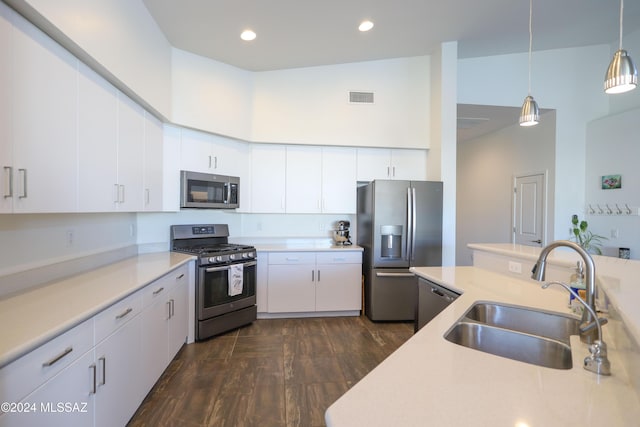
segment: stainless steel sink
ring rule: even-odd
[[[495,355],[541,366],[557,369],[572,369],[571,348],[569,344],[569,336],[579,334],[580,319],[569,315],[526,307],[492,302],[476,302],[445,334],[445,339],[456,344]]]
[[[487,353],[540,366],[557,369],[572,369],[571,349],[569,345],[559,341],[533,335],[516,332],[509,330],[477,323],[457,322],[448,332],[445,337],[448,341]]]
[[[477,302],[467,311],[463,318],[485,324],[515,331],[559,340],[569,344],[569,336],[579,334],[580,319],[571,315],[519,306],[489,302]]]

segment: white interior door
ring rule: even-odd
[[[545,213],[545,179],[544,174],[533,174],[531,175],[517,176],[514,180],[514,208],[513,229],[514,235],[513,239],[516,244],[532,246],[540,246],[544,243]]]

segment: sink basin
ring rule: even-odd
[[[449,341],[467,347],[487,353],[540,366],[557,369],[572,369],[571,349],[569,345],[560,341],[538,336],[516,332],[483,324],[459,321],[446,333],[445,338]]]
[[[569,315],[526,307],[488,302],[479,302],[472,305],[463,318],[488,325],[562,341],[568,344],[570,335],[575,335],[579,334],[580,319]]]
[[[527,307],[491,302],[476,302],[447,332],[444,337],[450,342],[487,353],[523,362],[556,369],[572,369],[570,336],[579,334],[580,319],[573,316]]]

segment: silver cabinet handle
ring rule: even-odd
[[[164,287],[162,287],[158,289],[153,292],[154,297],[155,296],[161,293],[164,289]]]
[[[90,390],[89,394],[96,394],[97,388],[97,369],[95,364],[92,364],[88,367],[93,370],[92,375],[92,387]]]
[[[119,203],[119,186],[116,182],[116,184],[114,184],[114,188],[113,199],[114,203]]]
[[[150,203],[150,189],[146,188],[148,189],[145,189],[145,201],[146,205],[149,205]]]
[[[176,280],[179,280],[183,278],[184,277],[184,273],[180,274],[180,275],[176,277]]]
[[[321,280],[320,277],[320,270],[318,270],[317,275],[317,281],[319,282]]]
[[[73,347],[67,347],[63,352],[42,364],[43,367],[49,367],[53,365],[60,360],[69,354],[73,351]]]
[[[115,317],[116,320],[122,319],[123,318],[133,311],[133,309],[131,308],[127,308],[125,311],[120,314],[119,314],[116,316]]]
[[[315,280],[315,270],[312,270],[312,274],[311,281],[314,282]]]
[[[172,319],[170,318],[172,317],[171,310],[171,301],[168,301],[164,304],[166,304],[167,310],[167,315],[166,320]]]
[[[106,383],[106,357],[103,356],[98,359],[101,363],[102,365],[102,381],[97,385],[105,385]]]
[[[124,203],[125,201],[125,185],[119,185],[119,201],[120,203]]]
[[[27,198],[28,195],[27,190],[27,169],[18,169],[18,172],[22,174],[22,194],[17,197],[21,198]]]
[[[6,179],[4,198],[8,198],[13,197],[13,168],[9,166],[5,166],[4,168]]]

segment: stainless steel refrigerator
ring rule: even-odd
[[[364,248],[363,268],[365,299],[365,313],[372,321],[389,321],[414,320],[417,296],[417,279],[408,269],[413,266],[440,266],[442,262],[442,202],[443,186],[442,182],[426,181],[406,181],[376,180],[358,188],[357,197],[357,243]]]

